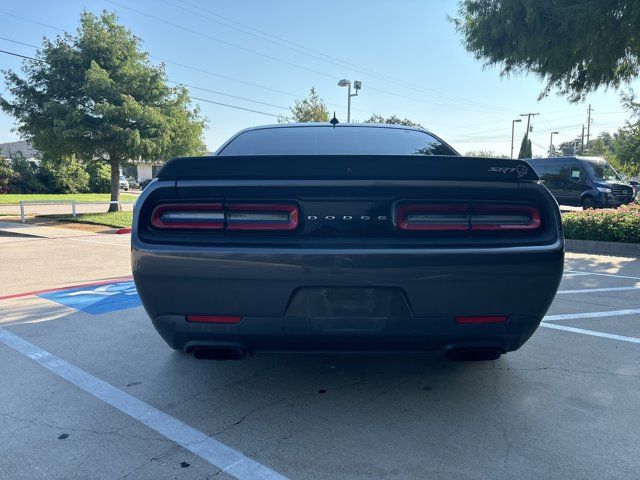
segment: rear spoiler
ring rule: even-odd
[[[520,160],[451,156],[397,155],[330,155],[259,155],[257,156],[225,156],[177,157],[168,161],[158,173],[157,177],[161,180],[241,179],[379,179],[392,180],[411,179],[514,182],[540,180],[533,169],[525,162]]]

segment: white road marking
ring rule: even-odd
[[[545,322],[578,319],[593,318],[619,316],[629,315],[640,314],[640,309],[624,309],[626,310],[604,311],[598,312],[576,313],[569,314],[549,315],[545,316],[542,320]]]
[[[578,328],[561,325],[553,324],[542,322],[540,325],[543,327],[575,333],[588,335],[598,337],[621,341],[640,344],[640,338],[619,335],[585,329]]]
[[[619,287],[597,288],[584,289],[564,290],[560,290],[556,293],[561,294],[574,294],[585,293],[600,292],[621,291],[625,291],[636,290],[640,289],[640,285],[637,284],[636,286]]]
[[[52,354],[5,330],[0,327],[0,342],[28,357],[55,374],[97,398],[135,419],[203,459],[217,468],[241,480],[263,479],[268,480],[287,480],[285,477],[192,427],[140,400]]]
[[[614,274],[599,273],[593,272],[575,271],[569,270],[565,270],[565,273],[569,275],[592,275],[619,278],[631,279],[640,280],[640,277],[636,276],[630,276]]]

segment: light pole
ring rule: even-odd
[[[355,92],[353,95],[351,92],[351,81],[346,79],[342,79],[338,82],[338,86],[344,87],[347,86],[348,88],[348,102],[347,123],[351,122],[350,121],[351,101],[351,97],[358,96],[359,91],[361,88],[361,81],[354,80],[353,85]]]
[[[553,152],[553,135],[560,133],[557,131],[552,131],[550,134],[550,143],[549,152],[549,156],[552,156]]]
[[[518,123],[522,121],[521,119],[516,119],[512,120],[512,129],[511,148],[511,159],[513,159],[514,143],[514,131],[515,123]]]

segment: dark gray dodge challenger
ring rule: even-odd
[[[451,359],[483,360],[516,350],[533,334],[555,296],[563,271],[564,246],[558,205],[530,167],[522,161],[459,156],[449,145],[425,130],[401,126],[359,124],[291,124],[247,129],[234,136],[213,156],[175,158],[167,162],[136,203],[132,234],[132,263],[134,279],[143,304],[158,332],[172,348],[192,352],[197,358],[232,359],[259,352],[441,352]]]

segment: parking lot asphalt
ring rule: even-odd
[[[127,236],[97,235],[79,239],[33,239],[0,242],[2,273],[0,299],[0,479],[65,478],[172,478],[363,479],[376,478],[529,479],[638,479],[640,459],[640,260],[569,254],[560,291],[543,324],[524,347],[494,362],[454,363],[427,356],[260,355],[238,362],[204,362],[168,348],[152,327],[129,281]],[[28,294],[65,285],[78,288]]]

